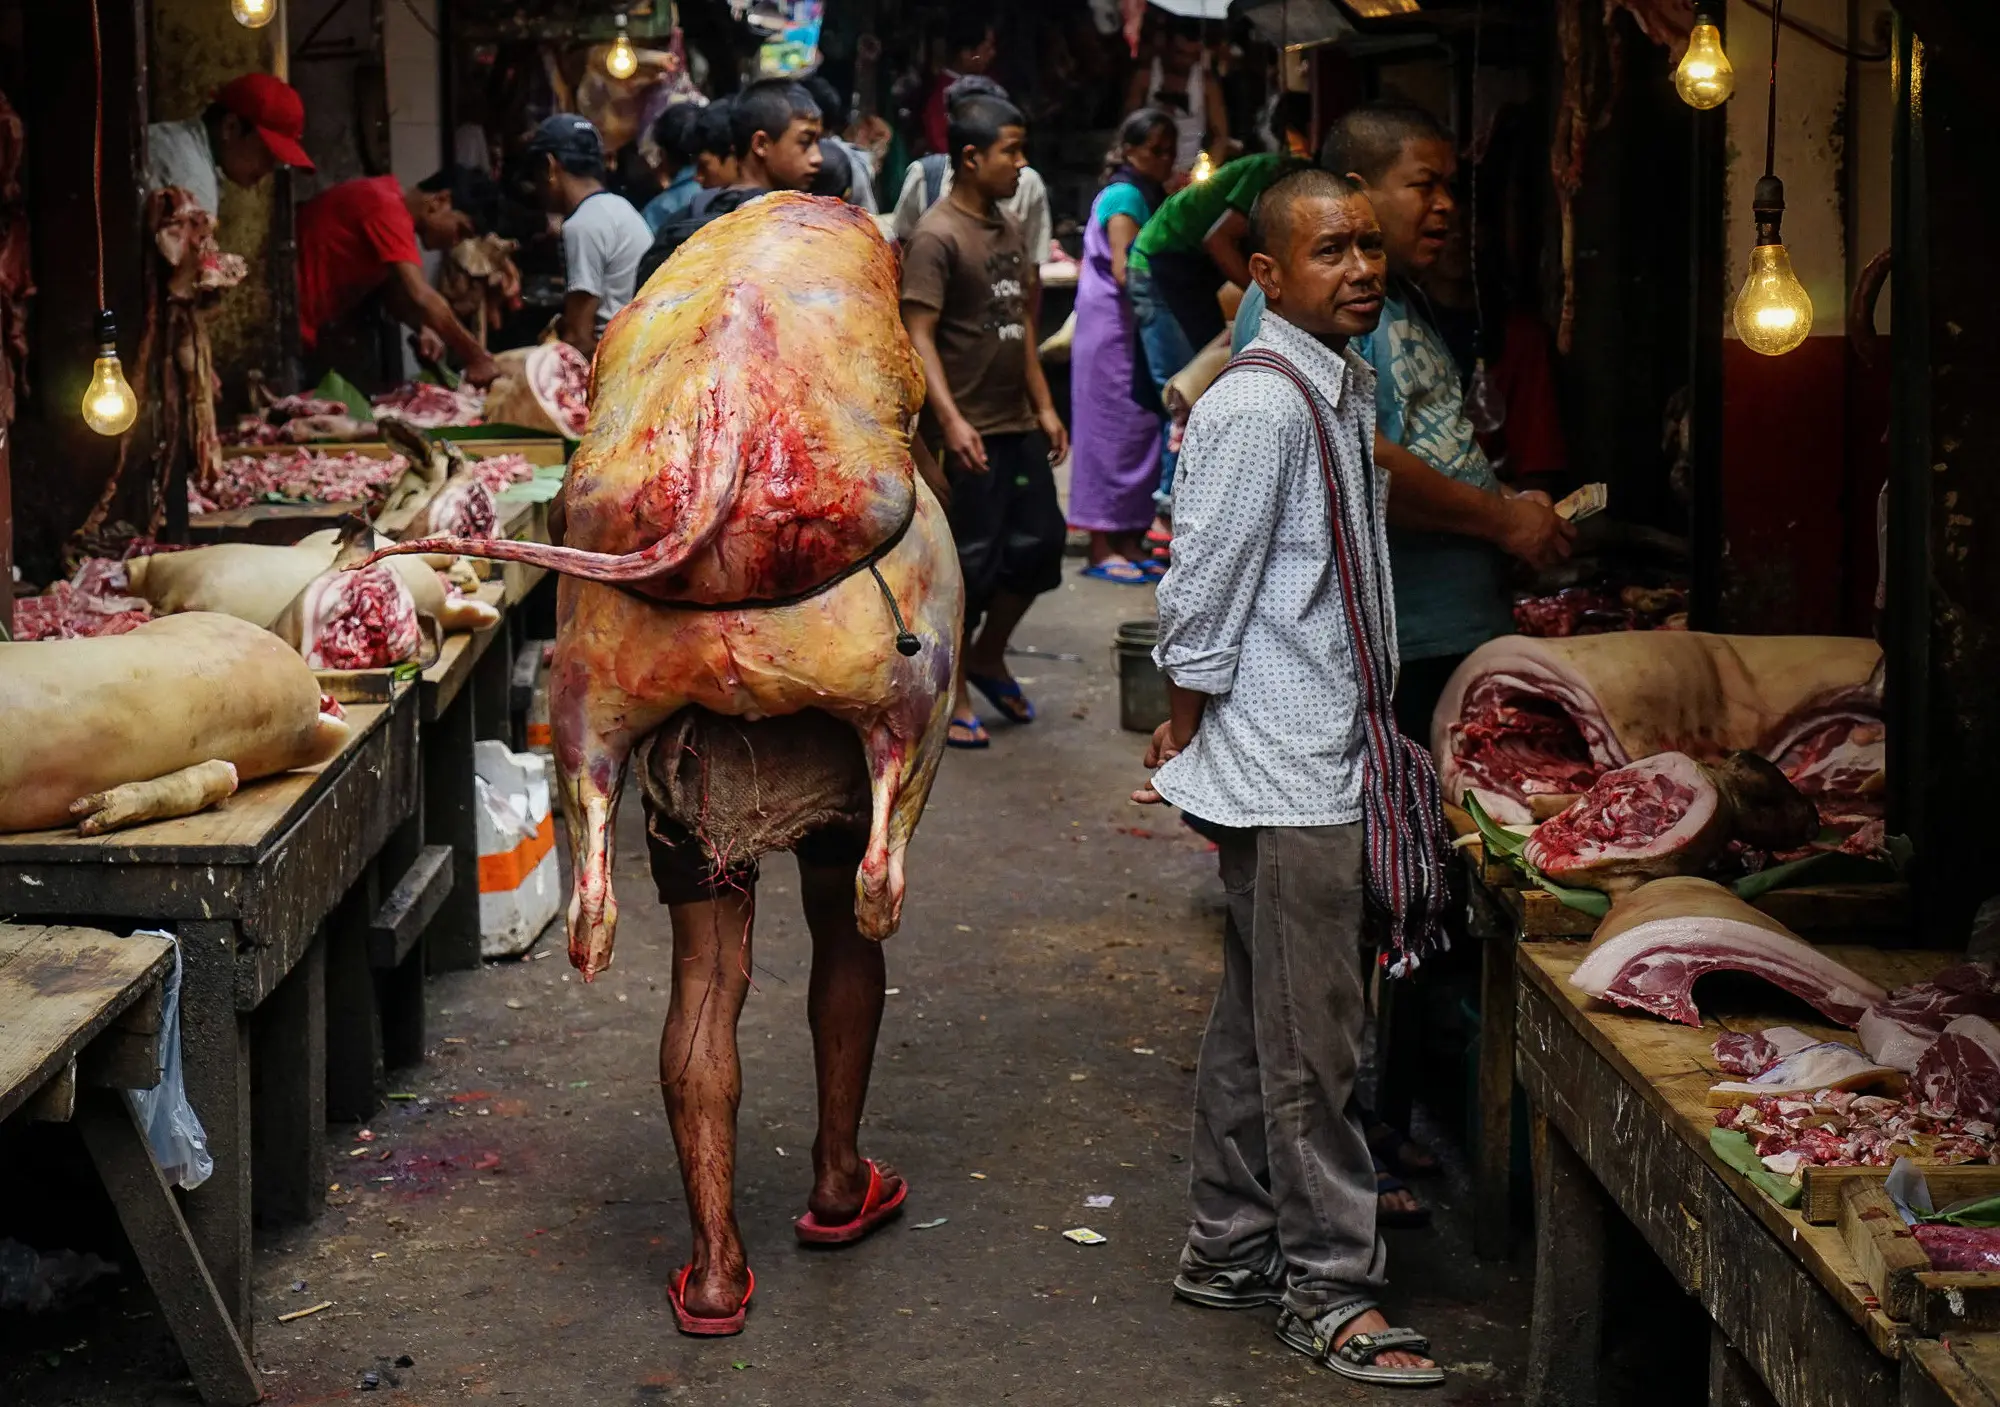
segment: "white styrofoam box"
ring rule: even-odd
[[[561,903],[547,760],[530,753],[515,754],[498,741],[484,740],[474,743],[479,854],[481,951],[485,958],[520,956],[557,913]]]

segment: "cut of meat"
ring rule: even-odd
[[[1732,1108],[1720,1108],[1714,1117],[1717,1127],[1743,1132],[1767,1167],[1788,1176],[1804,1166],[1887,1166],[1904,1156],[1924,1166],[1993,1162],[1996,1158],[1992,1124],[1962,1120],[1918,1103],[1909,1094],[1900,1099],[1828,1089],[1803,1097],[1793,1094],[1763,1094]]]
[[[1910,1072],[1917,1071],[1919,1059],[1951,1022],[1962,1016],[1978,1016],[2000,1021],[2000,975],[1990,963],[1966,963],[1944,970],[1926,981],[1898,988],[1866,1011],[1856,1027],[1866,1050],[1877,1062]]]
[[[1492,817],[1506,824],[1531,821],[1529,795],[1578,792],[1602,773],[1641,758],[1678,750],[1705,762],[1739,748],[1771,757],[1808,730],[1834,717],[1879,716],[1879,693],[1873,681],[1881,650],[1872,641],[1842,637],[1729,636],[1677,631],[1612,633],[1563,639],[1504,636],[1473,651],[1448,681],[1433,717],[1431,742],[1448,800],[1473,790]]]
[[[1682,753],[1664,753],[1601,775],[1585,795],[1537,828],[1523,849],[1524,858],[1554,882],[1620,894],[1649,879],[1700,872],[1725,848],[1746,853],[1803,844],[1818,832],[1818,818],[1812,806],[1772,763],[1751,753],[1737,752],[1713,764],[1699,763]]]
[[[1574,805],[1537,828],[1523,849],[1524,858],[1555,882],[1597,888],[1615,894],[1662,875],[1695,872],[1708,862],[1729,838],[1729,816],[1718,790],[1694,760],[1680,753],[1666,753],[1605,774]]]
[[[1758,1032],[1726,1032],[1713,1042],[1712,1051],[1722,1071],[1748,1077],[1758,1076],[1785,1057],[1815,1044],[1814,1038],[1789,1026],[1777,1026]]]
[[[1920,1097],[1942,1112],[1991,1123],[2000,1112],[2000,1028],[1981,1016],[1961,1016],[1951,1022],[1918,1061],[1914,1080]]]
[[[1929,1258],[1934,1269],[1942,1271],[2000,1272],[2000,1228],[1963,1226],[1934,1223],[1920,1223],[1912,1228],[1912,1234]]]
[[[287,614],[298,616],[297,648],[313,669],[369,669],[386,667],[416,659],[424,642],[411,592],[391,567],[380,565],[349,571],[331,571],[309,583]],[[290,639],[283,617],[273,629]]]
[[[1837,1042],[1819,1042],[1794,1051],[1748,1081],[1720,1082],[1709,1089],[1708,1102],[1712,1107],[1724,1107],[1766,1095],[1808,1095],[1827,1090],[1842,1090],[1900,1098],[1909,1087],[1904,1072],[1877,1065],[1855,1047]]]
[[[1702,1020],[1692,996],[1697,980],[1714,972],[1735,971],[1762,977],[1805,1001],[1840,1025],[1851,1026],[1885,994],[1879,986],[1814,949],[1781,925],[1712,882],[1687,876],[1655,880],[1618,900],[1600,926],[1585,959],[1570,977],[1571,984],[1590,995],[1696,1027]]]
[[[409,382],[372,400],[378,422],[384,415],[394,415],[422,428],[468,427],[480,425],[485,399],[484,393],[468,386],[454,391],[433,383]]]
[[[217,483],[206,494],[189,487],[189,509],[197,513],[240,508],[259,501],[288,500],[324,503],[363,502],[372,506],[410,465],[401,455],[378,457],[352,452],[331,453],[300,448],[290,453],[239,455],[223,460]]]
[[[558,340],[500,353],[496,358],[501,373],[487,392],[484,415],[490,423],[520,425],[527,429],[558,433],[570,439],[581,439],[588,427],[591,364],[576,349]]]

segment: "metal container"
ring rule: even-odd
[[[1147,619],[1123,623],[1118,629],[1113,650],[1120,689],[1120,725],[1126,730],[1149,734],[1169,718],[1170,709],[1166,678],[1153,661],[1152,652],[1158,637],[1157,620]]]

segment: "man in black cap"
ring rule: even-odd
[[[654,240],[649,226],[627,199],[604,188],[606,166],[601,138],[589,119],[573,114],[556,114],[542,121],[527,149],[543,207],[564,217],[562,230],[567,288],[560,325],[561,336],[587,358],[592,355],[609,319],[635,296],[639,261]]]

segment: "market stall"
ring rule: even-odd
[[[99,836],[41,830],[0,836],[0,910],[24,918],[172,927],[183,951],[183,1046],[189,1095],[207,1131],[216,1172],[187,1198],[194,1237],[246,1342],[250,1336],[251,1215],[279,1223],[310,1219],[324,1202],[327,1168],[325,1128],[329,1103],[352,1107],[368,1097],[352,1088],[352,1071],[380,1069],[373,1032],[407,1053],[412,1044],[396,1023],[421,1014],[421,960],[407,960],[386,985],[420,990],[378,1012],[368,961],[371,914],[352,899],[370,870],[385,875],[392,891],[418,856],[417,700],[408,688],[387,703],[349,707],[346,743],[328,763],[250,783],[209,811]]]

